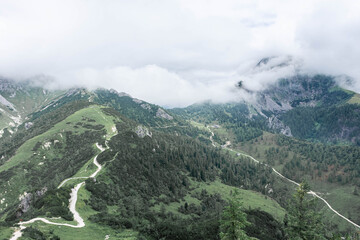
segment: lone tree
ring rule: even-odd
[[[296,240],[320,240],[325,239],[324,234],[324,228],[323,224],[321,220],[322,216],[320,215],[316,209],[317,202],[316,198],[307,199],[306,195],[310,190],[309,184],[303,181],[298,187],[290,202],[288,212],[288,218],[285,222],[285,229],[289,239]]]
[[[246,220],[246,213],[242,209],[242,203],[240,199],[238,190],[235,189],[228,200],[229,205],[225,207],[220,221],[220,231],[221,229],[220,236],[221,240],[241,240],[254,239],[247,236],[243,229],[247,226],[251,224]]]

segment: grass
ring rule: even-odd
[[[41,223],[33,223],[38,225],[37,227],[45,232],[51,232],[63,239],[104,239],[106,235],[110,236],[117,239],[136,239],[137,233],[129,230],[115,230],[109,227],[96,224],[93,223],[88,220],[90,216],[98,213],[86,204],[90,197],[90,193],[83,187],[78,191],[78,201],[76,207],[77,210],[86,223],[85,228],[74,228],[62,226],[54,226]],[[113,132],[113,120],[108,118],[108,116],[103,116],[101,110],[96,106],[92,106],[87,109],[95,110],[98,114],[92,115],[95,111],[91,111],[92,114],[85,115],[87,118],[96,119],[96,123],[100,122],[104,125],[109,138]],[[89,177],[97,168],[93,163],[94,157],[88,161],[73,177]],[[72,179],[64,184],[73,186],[85,180],[86,179]],[[54,222],[65,222],[61,219],[51,220]],[[73,221],[67,223],[74,224],[77,224]],[[76,238],[72,237],[75,233]]]
[[[341,185],[333,183],[316,181],[309,179],[307,181],[309,182],[315,192],[321,192],[320,196],[322,197],[331,204],[331,206],[341,214],[359,225],[360,221],[360,214],[359,210],[360,196],[353,195],[354,188],[353,186],[345,185]],[[319,200],[320,203],[324,205],[323,209],[326,217],[331,224],[338,225],[339,229],[343,231],[350,230],[355,230],[359,231],[360,229],[357,229],[351,225],[346,221],[337,215],[328,208],[323,202]]]
[[[73,228],[64,226],[60,226],[45,224],[41,222],[37,222],[30,225],[35,227],[46,234],[54,233],[52,234],[59,236],[63,240],[87,240],[92,239],[97,240],[97,239],[101,240],[105,239],[106,235],[110,235],[110,239],[133,240],[137,239],[138,233],[132,230],[114,229],[110,227],[103,225],[92,223],[89,219],[90,216],[98,213],[85,203],[90,197],[90,193],[83,187],[81,187],[78,193],[78,199],[77,203],[76,208],[82,218],[84,219],[86,226],[82,228]]]
[[[10,239],[13,233],[13,229],[12,228],[0,226],[0,239]]]
[[[332,183],[326,181],[312,180],[310,176],[303,176],[309,183],[313,191],[322,193],[321,196],[336,210],[341,214],[358,224],[360,223],[360,197],[353,194],[354,187],[349,185],[343,185]],[[239,148],[253,156],[259,161],[266,162],[265,151],[272,147],[278,147],[280,150],[282,147],[277,146],[275,140],[276,135],[271,133],[264,132],[263,136],[251,141],[245,142],[235,147]],[[319,204],[323,205],[323,209],[325,214],[325,219],[333,224],[338,225],[340,231],[345,231],[349,229],[354,230],[354,227],[346,221],[334,213],[319,199]],[[280,161],[275,161],[274,168],[281,172],[283,165],[278,162]],[[290,152],[288,157],[283,161],[285,162],[290,161],[293,157],[294,153]]]
[[[177,215],[181,215],[183,217],[191,217],[178,212],[178,208],[184,205],[186,201],[189,205],[192,203],[196,205],[200,205],[200,200],[191,196],[195,193],[200,193],[204,188],[209,194],[213,194],[217,193],[221,195],[224,200],[230,197],[230,192],[237,188],[235,187],[229,186],[222,183],[218,180],[211,182],[197,182],[189,179],[191,183],[191,187],[193,190],[182,199],[178,202],[173,202],[169,204],[164,206],[167,211]],[[276,219],[281,222],[283,219],[285,214],[285,210],[274,200],[259,193],[249,190],[239,189],[240,195],[243,202],[243,206],[247,209],[260,209],[271,214]],[[159,212],[163,204],[156,204],[152,209]]]
[[[204,124],[196,122],[192,120],[190,120],[189,123],[193,126],[198,128],[202,130],[207,130],[207,129]]]
[[[347,103],[352,104],[360,104],[360,94],[355,93],[352,97],[353,98],[349,99]]]
[[[86,204],[90,197],[91,193],[87,191],[84,187],[81,187],[78,193],[78,200],[76,205],[76,209],[85,222],[86,226],[82,228],[74,228],[63,226],[59,226],[46,224],[42,222],[35,222],[26,226],[32,226],[38,229],[42,232],[46,234],[52,234],[56,235],[65,240],[69,239],[74,240],[101,239],[105,239],[106,235],[109,235],[111,240],[112,239],[133,240],[137,239],[138,233],[134,231],[130,230],[114,229],[110,227],[98,224],[92,223],[89,219],[89,217],[97,213],[99,213]],[[49,219],[53,222],[64,223],[64,222],[75,225],[77,223],[73,221],[69,222],[62,219]],[[75,179],[65,183],[67,184],[74,185],[85,180],[79,179]],[[11,232],[11,229],[5,229],[9,232]],[[111,209],[112,211],[116,210],[115,208]]]
[[[46,132],[31,139],[27,141],[17,150],[15,155],[8,161],[4,164],[0,166],[0,172],[1,172],[17,165],[25,159],[27,159],[32,156],[34,152],[32,150],[37,142],[41,142],[43,143],[51,139],[55,138],[61,140],[60,134],[65,131],[71,131],[74,133],[82,133],[87,129],[80,127],[76,128],[76,123],[84,121],[84,117],[94,120],[96,124],[104,125],[107,132],[110,133],[112,132],[112,128],[114,124],[113,117],[104,114],[101,110],[102,106],[92,105],[92,106],[82,109],[76,112],[57,124]],[[91,124],[90,122],[86,122],[87,124]]]
[[[260,193],[253,191],[249,190],[239,189],[240,195],[242,199],[245,208],[257,209],[258,208],[272,215],[279,221],[283,220],[285,214],[285,210],[274,200]],[[230,198],[230,192],[238,188],[230,186],[224,184],[219,181],[221,180],[217,180],[211,183],[197,182],[192,182],[192,184],[195,188],[194,192],[199,192],[204,189],[211,194],[219,193],[224,199]]]
[[[95,157],[95,156],[89,160],[73,177],[88,177],[97,170],[97,168],[93,162]],[[95,145],[94,148],[98,151],[99,151],[97,147]],[[66,185],[69,183],[67,182],[65,185]],[[72,180],[68,181],[71,182],[71,181]]]
[[[31,163],[38,168],[44,167],[40,163],[51,159],[55,157],[60,157],[53,148],[53,144],[47,149],[43,149],[40,147],[37,151],[33,151],[34,146],[39,142],[44,143],[55,139],[62,143],[66,144],[65,137],[63,140],[63,131],[73,131],[76,133],[80,133],[87,130],[80,125],[77,125],[80,127],[75,127],[77,123],[96,125],[100,124],[104,126],[109,136],[113,134],[114,118],[103,113],[101,106],[94,105],[78,111],[57,124],[46,132],[27,141],[19,148],[14,156],[10,160],[0,167],[0,172],[27,161]],[[18,201],[19,195],[27,191],[26,186],[21,183],[26,183],[25,174],[20,171],[27,171],[24,169],[17,169],[18,173],[14,176],[6,183],[2,183],[0,196],[4,197],[6,201],[0,208],[5,206],[5,204],[12,204]],[[75,177],[88,177],[96,170],[96,166],[93,163],[93,157],[78,171]],[[73,186],[77,183],[84,181],[86,179],[75,179],[67,182],[65,185]],[[57,222],[62,222],[62,220],[53,220]],[[3,222],[4,218],[0,217],[0,218]]]
[[[347,185],[333,184],[326,181],[315,181],[311,180],[310,176],[304,176],[310,184],[313,191],[323,193],[321,196],[328,201],[331,206],[341,214],[358,224],[360,223],[360,197],[353,194],[354,187]],[[231,148],[239,152],[243,152],[252,156],[261,162],[266,162],[265,151],[273,147],[276,147],[280,149],[285,148],[277,146],[276,141],[276,135],[268,132],[263,132],[263,135],[255,139],[237,144],[233,144]],[[325,221],[327,221],[334,225],[338,225],[340,231],[353,231],[354,227],[346,221],[334,213],[319,199],[319,202],[323,207]],[[360,94],[355,94],[349,101],[349,103],[360,104]],[[231,138],[231,133],[227,133],[223,131],[217,131],[214,129],[215,134],[221,134],[222,138]],[[281,172],[284,165],[277,161],[275,161],[274,168]],[[294,152],[289,152],[288,158],[284,159],[284,163],[291,160],[294,156]],[[236,156],[236,152],[229,151],[230,155]]]

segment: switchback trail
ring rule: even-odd
[[[73,214],[74,220],[78,224],[74,225],[66,223],[58,223],[52,222],[47,219],[43,218],[34,218],[28,221],[18,223],[19,227],[20,228],[16,229],[12,236],[10,240],[16,240],[20,237],[22,236],[22,231],[27,227],[23,225],[25,225],[36,222],[37,221],[41,221],[47,224],[70,227],[75,228],[81,228],[85,226],[85,225],[84,221],[80,215],[76,210],[76,205],[78,194],[79,189],[86,183],[84,182],[80,182],[82,183],[77,184],[71,191],[69,203],[69,209],[72,214]],[[92,174],[88,177],[76,177],[68,178],[61,182],[57,189],[61,188],[66,182],[75,179],[84,179],[93,178],[99,173],[102,168],[102,167],[97,161],[97,159],[98,155],[107,149],[96,143],[96,146],[101,152],[97,154],[94,158],[93,163],[97,166],[97,170]]]
[[[316,197],[321,200],[327,205],[329,209],[337,215],[345,220],[351,224],[355,227],[360,229],[360,225],[357,224],[352,221],[339,213],[339,212],[334,209],[333,208],[325,199],[321,197],[316,193],[312,191],[309,191],[308,194],[313,196]],[[300,185],[300,184],[284,176],[271,166],[267,164],[262,163],[263,164],[266,166],[271,168],[275,174],[288,181],[298,186]],[[226,149],[235,153],[249,158],[253,161],[257,163],[260,163],[260,162],[253,157],[249,155],[244,153],[238,152],[228,147],[224,147],[224,149]],[[212,130],[208,127],[207,127],[211,134],[210,141],[211,141],[213,146],[215,147],[216,145],[213,139],[214,134]]]

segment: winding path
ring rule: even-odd
[[[360,229],[360,225],[357,224],[352,221],[339,213],[339,212],[334,209],[333,208],[325,199],[321,197],[316,193],[312,191],[309,191],[308,194],[313,196],[316,197],[321,200],[327,205],[329,209],[335,213],[337,215],[345,220],[351,224],[355,227]],[[266,166],[271,168],[274,172],[276,174],[282,178],[298,186],[300,185],[300,184],[284,176],[271,166],[263,163]],[[246,154],[239,152],[227,147],[223,148],[249,158],[253,161],[257,163],[261,163],[257,160],[253,157],[247,154]],[[211,141],[213,146],[215,147],[216,145],[213,139],[214,134],[212,130],[208,127],[207,126],[208,129],[211,133],[210,141]]]
[[[70,196],[69,205],[69,209],[72,214],[73,214],[74,220],[78,224],[74,225],[66,223],[58,223],[52,222],[44,218],[34,218],[28,221],[18,223],[19,227],[20,228],[16,229],[12,236],[10,240],[16,240],[20,237],[22,236],[22,232],[26,227],[24,225],[36,222],[37,221],[41,221],[47,224],[55,225],[60,226],[65,226],[75,228],[81,228],[85,226],[84,220],[76,210],[76,204],[78,196],[78,192],[81,187],[85,184],[85,181],[78,184],[73,188],[72,187]],[[92,174],[88,177],[76,177],[68,178],[61,182],[57,189],[61,188],[67,181],[75,179],[84,179],[93,178],[99,173],[102,168],[102,167],[97,161],[97,159],[98,155],[107,149],[96,143],[97,148],[101,151],[101,152],[97,154],[94,158],[93,163],[97,166],[97,170]]]

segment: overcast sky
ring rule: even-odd
[[[255,72],[252,68],[261,58],[269,56],[279,56],[286,59],[290,55],[294,57],[292,62],[301,66],[304,71],[338,75],[345,74],[355,78],[354,90],[360,90],[360,5],[357,0],[349,1],[313,0],[309,1],[273,0],[258,1],[230,0],[133,0],[129,1],[113,0],[48,0],[38,1],[0,0],[0,75],[15,78],[25,78],[42,74],[53,78],[55,82],[47,87],[61,87],[86,86],[90,88],[104,87],[126,92],[135,97],[165,106],[185,106],[192,103],[208,99],[215,101],[228,101],[236,99],[238,94],[231,90],[237,81],[242,80],[253,90],[262,89],[279,77],[292,74],[293,67],[278,71],[269,70],[268,74]]]

